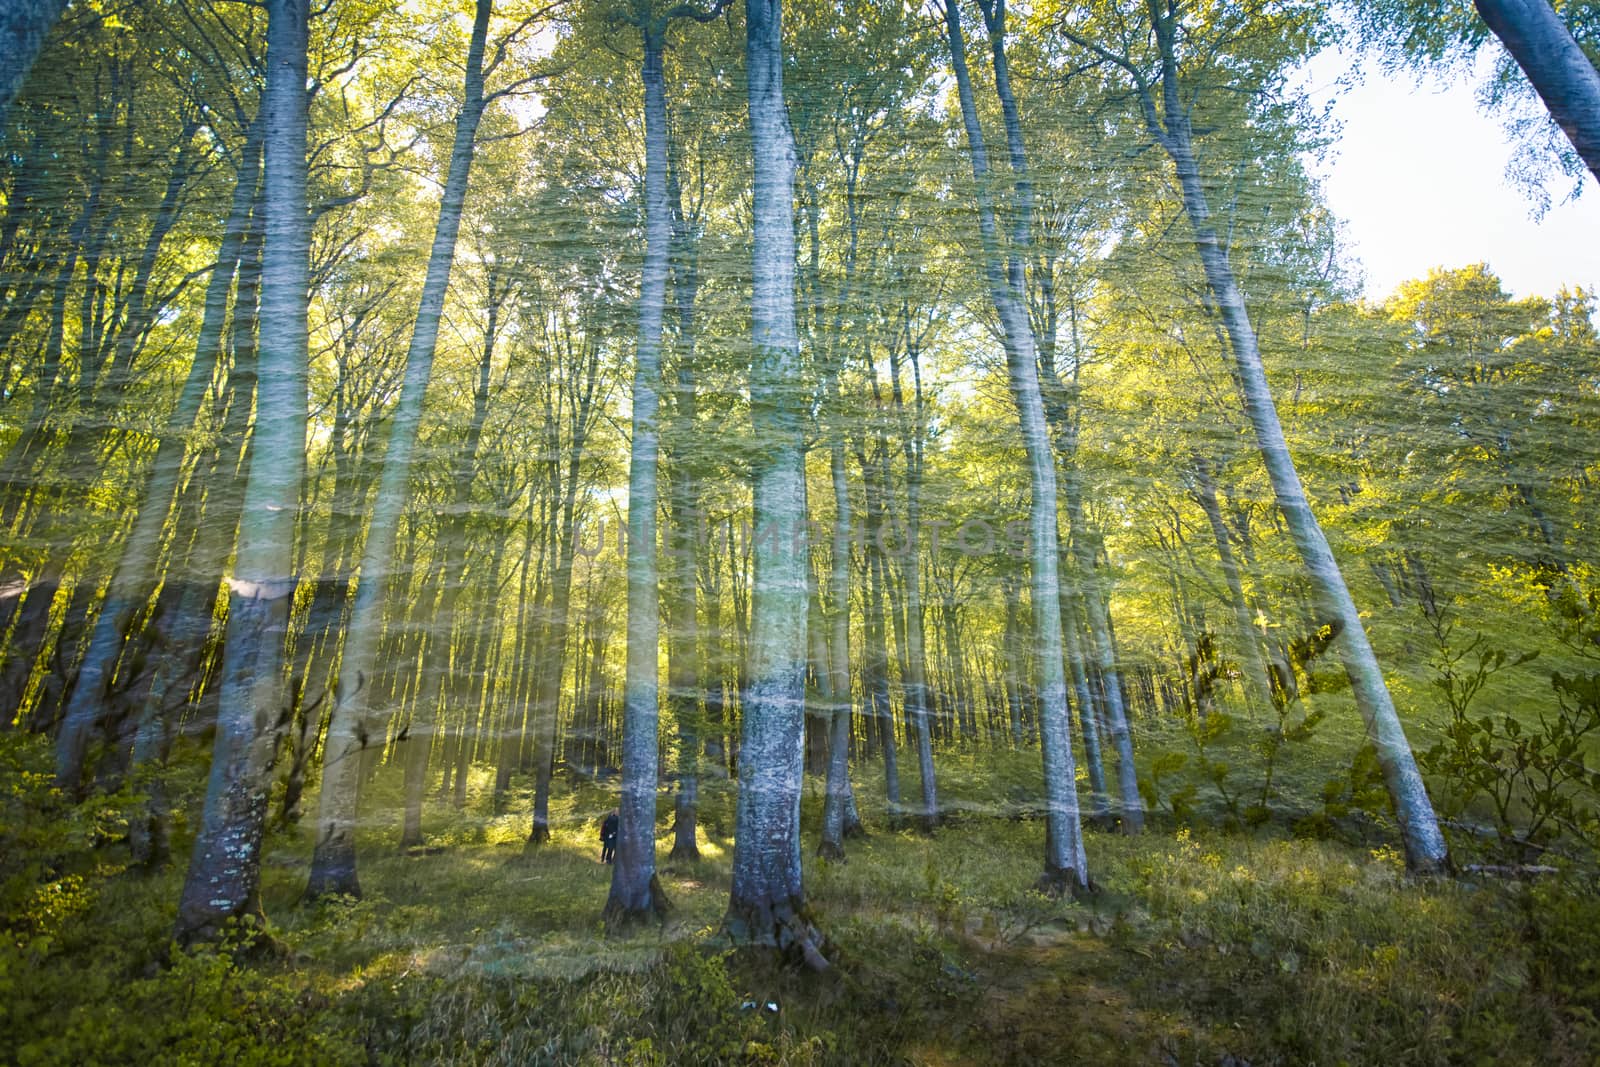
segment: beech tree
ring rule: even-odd
[[[1197,102],[1198,79],[1184,67],[1188,47],[1215,57],[1220,52],[1208,43],[1232,32],[1227,25],[1186,24],[1180,3],[1150,0],[1141,12],[1108,4],[1103,25],[1087,27],[1065,19],[1057,27],[1070,42],[1129,82],[1150,138],[1169,156],[1215,310],[1225,329],[1241,402],[1254,432],[1277,502],[1318,596],[1324,623],[1336,629],[1339,652],[1380,763],[1401,830],[1410,869],[1422,874],[1448,868],[1448,851],[1420,773],[1364,627],[1323,531],[1310,507],[1274,405],[1255,332],[1225,244],[1214,228],[1191,116]],[[1107,41],[1121,41],[1111,26],[1147,28],[1152,49],[1147,53],[1127,53],[1101,42],[1097,33],[1104,29]],[[1278,31],[1291,39],[1304,33],[1305,13],[1295,10],[1283,13]],[[1257,23],[1256,32],[1270,33],[1270,26]]]
[[[262,114],[265,169],[260,355],[256,405],[259,416],[245,489],[230,594],[216,737],[205,807],[179,906],[177,930],[180,942],[217,937],[229,919],[245,919],[258,909],[259,863],[272,759],[286,708],[283,659],[290,600],[294,592],[294,530],[305,466],[307,323],[310,223],[306,197],[306,77],[309,10],[303,0],[272,0],[268,5],[267,81]]]
[[[1009,387],[1018,412],[1030,477],[1029,557],[1035,648],[1040,684],[1040,740],[1045,772],[1047,820],[1043,883],[1055,891],[1077,892],[1088,889],[1090,881],[1083,842],[1071,743],[1061,626],[1056,470],[1040,393],[1034,339],[1026,311],[1022,258],[1028,245],[1031,225],[1025,199],[1017,203],[1009,255],[1004,251],[990,187],[991,171],[967,61],[959,0],[945,0],[944,17],[975,188],[982,256],[978,264],[1002,328]],[[1026,181],[1023,169],[1014,165],[1016,179]]]
[[[749,680],[745,692],[740,740],[740,782],[732,881],[727,926],[735,938],[799,952],[813,968],[826,968],[818,934],[807,919],[801,874],[800,793],[802,773],[808,577],[799,344],[794,305],[795,247],[791,217],[796,153],[784,106],[781,0],[746,0],[746,55],[752,152],[754,163],[751,419],[755,434],[752,482],[755,533]]]
[[[1547,0],[1474,0],[1477,11],[1520,66],[1555,121],[1596,179],[1600,181],[1600,73]]]
[[[0,124],[0,729],[22,785],[62,811],[127,813],[127,858],[156,875],[179,832],[196,832],[176,933],[187,943],[258,921],[262,855],[307,879],[304,896],[392,896],[397,869],[418,875],[527,837],[517,861],[531,883],[558,871],[612,927],[655,916],[729,873],[725,934],[826,968],[831,957],[807,907],[886,852],[921,849],[940,922],[968,882],[939,859],[981,819],[1042,817],[1042,890],[1084,894],[1097,842],[1121,856],[1157,847],[1097,835],[1206,824],[1272,837],[1284,821],[1336,834],[1352,809],[1393,807],[1413,871],[1450,864],[1427,789],[1449,789],[1451,815],[1475,756],[1412,755],[1410,742],[1479,728],[1457,686],[1475,654],[1519,702],[1593,655],[1599,357],[1588,289],[1515,299],[1486,265],[1439,269],[1381,299],[1358,299],[1340,229],[1304,159],[1330,136],[1294,85],[1306,59],[1343,32],[1332,4],[942,2],[935,13],[856,0],[826,6],[747,0],[743,43],[721,0],[374,4],[76,3]],[[622,825],[607,897],[569,863],[614,803]],[[1430,22],[1395,0],[1426,41],[1489,42],[1490,28],[1461,0]],[[1588,9],[1553,4],[1581,52],[1596,38]],[[671,860],[656,863],[663,788],[674,792]],[[377,865],[356,851],[390,828],[403,854]],[[805,883],[801,825],[828,863]],[[902,832],[857,847],[863,816]]]
[[[429,381],[468,186],[478,124],[489,101],[484,92],[485,78],[505,55],[504,40],[486,72],[484,59],[492,7],[491,0],[477,0],[465,65],[465,82],[433,245],[406,364],[405,383],[390,432],[381,479],[365,546],[329,723],[318,818],[318,838],[307,895],[358,894],[354,831],[359,785],[360,755],[373,730],[367,678],[374,676],[380,614],[398,527],[410,483],[411,460]]]
[[[668,192],[668,138],[663,57],[667,29],[674,17],[710,21],[721,13],[723,2],[704,12],[684,4],[657,14],[645,0],[629,14],[642,35],[646,159],[644,185],[646,246],[639,305],[639,327],[633,384],[627,556],[628,592],[627,675],[625,685],[623,733],[623,801],[619,808],[617,857],[605,913],[611,923],[662,913],[668,904],[655,873],[655,807],[658,767],[660,576],[657,536],[659,428],[662,339],[673,225],[672,206]]]

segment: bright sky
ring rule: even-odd
[[[1577,201],[1561,204],[1567,179],[1555,178],[1550,186],[1556,202],[1539,223],[1532,219],[1528,202],[1504,179],[1506,165],[1512,153],[1498,118],[1479,112],[1471,81],[1428,72],[1420,82],[1408,75],[1386,77],[1371,64],[1363,84],[1344,89],[1334,83],[1350,69],[1348,54],[1326,54],[1313,61],[1306,72],[1319,104],[1334,95],[1334,116],[1344,124],[1334,155],[1314,168],[1324,179],[1328,206],[1346,221],[1351,253],[1365,267],[1367,296],[1380,299],[1402,281],[1423,276],[1432,266],[1458,267],[1485,260],[1515,296],[1552,295],[1562,283],[1600,287],[1600,188],[1589,187]]]

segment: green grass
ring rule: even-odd
[[[0,1059],[29,1063],[1059,1063],[1593,1063],[1600,1052],[1600,899],[1590,878],[1571,872],[1536,883],[1408,879],[1394,850],[1287,836],[1279,826],[1248,833],[1158,826],[1140,839],[1093,832],[1087,844],[1099,895],[1076,903],[1037,894],[1043,823],[1003,813],[1028,787],[1026,752],[1007,775],[981,774],[979,759],[950,758],[943,792],[970,811],[932,836],[884,830],[878,780],[869,770],[856,783],[873,835],[851,844],[846,864],[807,863],[808,895],[835,966],[818,976],[726,943],[718,930],[729,887],[731,792],[709,788],[698,864],[668,862],[670,797],[663,795],[659,865],[673,908],[665,924],[608,937],[598,922],[610,871],[598,863],[596,824],[613,795],[585,784],[557,791],[552,841],[528,854],[525,788],[503,816],[488,815],[487,776],[474,776],[466,810],[429,803],[430,852],[407,856],[396,851],[398,785],[386,771],[373,784],[361,843],[363,898],[301,906],[309,831],[274,835],[264,863],[263,900],[279,951],[264,957],[166,955],[182,865],[150,876],[124,870],[113,810],[92,825],[35,779],[16,787],[6,809],[8,836],[25,813],[61,832],[30,844],[44,866],[8,874],[6,936],[0,963]],[[808,841],[817,804],[806,802]]]

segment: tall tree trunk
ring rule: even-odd
[[[1309,505],[1285,439],[1267,381],[1257,341],[1227,251],[1211,223],[1211,212],[1201,181],[1187,112],[1180,102],[1179,69],[1175,40],[1177,27],[1151,0],[1150,12],[1162,56],[1161,85],[1164,117],[1159,119],[1148,89],[1143,91],[1145,110],[1152,135],[1172,159],[1206,279],[1227,335],[1245,410],[1257,439],[1278,506],[1314,586],[1323,622],[1339,629],[1338,646],[1358,706],[1375,749],[1399,826],[1409,868],[1416,873],[1433,873],[1449,868],[1448,850],[1413,755],[1362,622],[1322,530]]]
[[[267,84],[264,98],[265,216],[258,417],[232,579],[218,721],[204,812],[179,906],[176,934],[181,942],[217,936],[226,921],[258,912],[259,858],[272,760],[286,702],[283,656],[290,602],[295,588],[293,542],[305,466],[310,221],[307,209],[307,6],[304,0],[267,0],[268,26]]]
[[[882,541],[886,534],[886,519],[882,499],[885,491],[873,470],[877,464],[862,456],[860,460],[865,481],[869,543],[866,547],[868,589],[864,633],[865,648],[864,683],[869,711],[867,729],[880,745],[884,762],[885,788],[888,815],[891,822],[899,818],[902,805],[898,766],[898,751],[889,686],[889,669],[884,598],[887,565]]]
[[[1294,669],[1289,657],[1285,640],[1281,633],[1262,637],[1269,676],[1273,684],[1273,700],[1283,707],[1298,698],[1299,691]],[[1239,545],[1244,564],[1244,574],[1250,578],[1250,587],[1257,590],[1261,588],[1261,567],[1254,551],[1254,538],[1251,532],[1250,506],[1238,503],[1231,490],[1224,490],[1234,519],[1231,524],[1232,537]],[[1378,568],[1380,583],[1388,576],[1390,581],[1384,584],[1395,606],[1399,606],[1397,591],[1391,588],[1393,580],[1386,568]],[[1262,611],[1258,599],[1246,597],[1253,618]]]
[[[362,524],[371,480],[365,473],[365,434],[356,434],[354,424],[360,412],[351,406],[350,392],[342,363],[334,401],[335,412],[328,453],[334,470],[329,515],[324,529],[321,568],[301,631],[295,636],[291,677],[293,718],[286,745],[289,763],[280,800],[279,819],[285,826],[297,824],[303,816],[302,803],[307,776],[317,744],[322,741],[335,679],[329,678],[340,652],[356,559],[363,536]],[[363,782],[375,759],[381,755],[385,731],[381,717],[361,758]],[[379,669],[368,706],[386,707],[377,686],[393,672]],[[347,333],[342,346],[351,344]]]
[[[627,584],[627,626],[621,795],[615,865],[603,916],[613,926],[660,914],[668,905],[655,871],[656,798],[659,776],[659,717],[660,575],[657,527],[661,352],[672,220],[667,188],[668,153],[663,58],[666,19],[646,19],[642,28],[646,163],[645,170],[646,251],[643,265],[632,401],[628,515]]]
[[[1234,617],[1240,653],[1243,657],[1248,691],[1264,709],[1270,709],[1274,703],[1272,687],[1254,623],[1245,595],[1239,568],[1232,549],[1231,538],[1217,498],[1216,481],[1209,459],[1197,453],[1194,457],[1195,498],[1206,515],[1214,537]]]
[[[831,546],[827,648],[827,684],[824,691],[830,708],[830,740],[819,856],[829,859],[843,859],[843,838],[853,829],[859,832],[859,818],[852,820],[853,800],[848,765],[852,706],[849,673],[849,581],[852,511],[848,492],[845,448],[841,432],[836,426],[830,432],[829,461],[835,509]]]
[[[935,772],[932,754],[924,611],[921,583],[921,551],[920,547],[923,446],[926,420],[916,345],[910,337],[911,325],[906,321],[907,357],[914,377],[913,415],[907,420],[898,357],[890,360],[892,392],[896,407],[901,416],[902,441],[906,468],[906,541],[902,562],[905,604],[905,705],[917,748],[922,808],[918,816],[924,830],[932,830],[939,818]]]
[[[990,168],[967,65],[958,0],[945,0],[946,29],[975,184],[982,244],[982,275],[1001,323],[1010,388],[1017,408],[1030,477],[1031,501],[1029,522],[1031,594],[1040,696],[1039,728],[1044,775],[1047,822],[1043,883],[1052,890],[1076,892],[1089,888],[1089,877],[1083,844],[1070,733],[1061,627],[1055,459],[1044,417],[1033,337],[1023,301],[1023,267],[1015,248],[1008,264],[1003,261],[990,186]]]
[[[469,616],[474,623],[470,651],[466,657],[467,669],[453,672],[448,689],[448,704],[461,708],[459,742],[454,749],[455,773],[451,803],[458,810],[464,810],[468,801],[468,782],[472,761],[487,737],[491,709],[488,702],[492,689],[490,682],[492,665],[497,659],[500,647],[495,621],[498,617],[500,570],[504,558],[506,539],[497,536],[482,576]]]
[[[700,575],[702,568],[701,537],[705,530],[695,443],[697,431],[696,302],[699,286],[697,236],[684,215],[681,187],[668,159],[669,202],[673,213],[673,296],[678,322],[674,400],[673,433],[678,462],[671,478],[670,500],[674,542],[673,595],[669,611],[668,675],[670,696],[678,731],[678,781],[674,805],[674,842],[669,858],[680,861],[699,860],[697,837],[699,783],[702,763],[702,743],[707,756],[711,755],[711,742],[702,741],[714,683],[707,677],[707,660],[702,651],[699,612]]]
[[[401,836],[399,846],[403,850],[420,848],[426,843],[422,827],[422,814],[430,761],[444,720],[438,704],[448,660],[455,601],[448,565],[441,576],[438,596],[434,599],[432,611],[423,616],[419,606],[419,627],[423,628],[417,695],[406,731],[403,771],[403,807]],[[433,620],[432,624],[421,622],[422,617]]]
[[[359,895],[354,834],[360,783],[360,753],[373,737],[382,740],[382,726],[372,722],[368,686],[376,671],[376,650],[381,627],[382,598],[393,560],[395,536],[408,494],[412,459],[434,357],[468,185],[477,128],[484,109],[483,60],[492,0],[477,0],[467,59],[463,102],[457,118],[449,166],[406,366],[401,396],[393,418],[380,481],[367,536],[330,716],[323,763],[316,843],[306,895],[310,898],[331,894]]]
[[[727,926],[734,938],[796,951],[814,968],[825,968],[817,934],[806,919],[801,872],[800,814],[808,573],[802,423],[805,407],[795,309],[795,253],[793,204],[796,152],[784,105],[780,0],[746,0],[747,70],[751,141],[754,164],[751,413],[758,451],[753,474],[755,532],[750,667],[743,705],[736,838]]]
[[[539,493],[530,489],[524,529],[524,545],[520,568],[511,687],[511,702],[500,734],[492,809],[497,814],[504,812],[512,775],[517,769],[528,716],[529,681],[535,656],[536,636],[529,615],[529,607],[534,595],[536,562],[534,552],[538,537],[537,527]]]
[[[1143,810],[1138,788],[1131,743],[1109,631],[1109,618],[1100,588],[1088,579],[1096,569],[1086,534],[1076,454],[1076,425],[1058,428],[1064,440],[1067,464],[1065,494],[1071,532],[1070,546],[1079,564],[1080,595],[1086,609],[1091,654],[1105,684],[1100,700],[1081,701],[1080,715],[1087,735],[1100,732],[1090,719],[1096,709],[1103,711],[1118,755],[1119,791],[1122,830],[1137,834],[1143,827]],[[1006,0],[979,0],[990,44],[996,94],[1000,102],[1015,196],[1011,250],[1005,271],[1018,304],[1025,309],[1026,279],[1024,265],[1032,247],[1033,195],[1019,110],[1010,81],[1006,44]],[[1036,363],[1045,362],[1044,374],[1052,391],[1060,393],[1053,357],[1040,362],[1031,324],[1024,317]]]
[[[447,682],[459,601],[466,577],[468,540],[467,512],[472,498],[476,461],[488,412],[493,345],[491,336],[486,335],[475,386],[473,416],[466,438],[453,459],[450,514],[440,523],[436,546],[439,581],[423,583],[422,588],[439,588],[431,625],[424,639],[419,692],[407,730],[408,744],[404,767],[404,808],[400,847],[407,850],[424,844],[421,815],[429,763],[437,737],[446,724],[444,697],[450,690]],[[454,765],[445,759],[445,781],[447,785]],[[448,741],[443,747],[449,755]]]
[[[698,581],[699,590],[705,601],[707,612],[704,646],[706,655],[705,670],[704,771],[721,780],[729,775],[728,748],[725,737],[728,673],[727,667],[726,632],[722,592],[721,561],[716,550],[716,534],[708,533],[707,552],[703,554]]]
[[[555,565],[546,606],[544,666],[535,701],[536,738],[535,793],[528,846],[536,847],[549,840],[549,798],[556,752],[561,683],[569,644],[571,590],[576,527],[576,510],[587,425],[592,417],[596,363],[591,353],[586,371],[589,377],[572,418],[573,432],[564,480],[558,479],[561,495],[559,527],[555,534]]]
[[[1022,698],[1022,677],[1026,660],[1021,654],[1023,636],[1020,615],[1020,583],[1013,582],[1008,576],[1003,582],[1004,616],[1002,635],[1002,671],[1008,715],[1009,733],[1012,749],[1020,749],[1023,745]]]
[[[1096,555],[1083,505],[1078,470],[1072,466],[1067,473],[1064,487],[1071,534],[1069,545],[1077,568],[1079,582],[1077,596],[1083,604],[1086,624],[1087,658],[1102,683],[1091,704],[1103,712],[1117,757],[1119,809],[1122,830],[1133,835],[1142,831],[1144,822],[1143,804],[1138,789],[1131,735],[1122,694],[1121,683],[1103,590],[1093,577],[1098,569]]]

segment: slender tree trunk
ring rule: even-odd
[[[696,302],[699,286],[697,235],[684,217],[681,188],[669,159],[668,180],[674,242],[673,291],[678,324],[673,429],[678,460],[671,482],[671,509],[675,545],[672,577],[674,593],[669,612],[668,678],[678,733],[678,782],[674,805],[674,842],[669,858],[679,861],[699,860],[697,837],[699,786],[706,715],[712,696],[707,677],[707,659],[701,648],[699,591],[702,562],[700,539],[705,529],[695,446],[698,412],[696,392]],[[709,741],[704,743],[706,755],[712,754]]]
[[[534,551],[537,540],[538,494],[530,490],[524,529],[524,544],[520,570],[516,618],[516,634],[511,686],[512,702],[500,734],[493,802],[493,810],[498,814],[504,811],[512,775],[517,769],[528,716],[528,684],[535,656],[536,642],[528,611],[533,596],[535,561]]]
[[[1047,819],[1043,883],[1052,890],[1076,892],[1088,889],[1089,879],[1083,844],[1070,735],[1061,626],[1055,459],[1044,417],[1034,343],[1024,304],[1022,262],[1014,251],[1008,265],[1003,262],[990,185],[990,167],[967,66],[958,0],[945,0],[946,29],[975,184],[982,244],[982,275],[1002,325],[1009,384],[1018,412],[1031,485],[1030,532],[1031,596],[1040,693],[1039,729],[1044,772]],[[991,39],[1004,36],[991,31]]]
[[[1023,745],[1022,700],[1021,680],[1026,659],[1021,654],[1023,638],[1020,616],[1020,586],[1007,579],[1002,587],[1004,600],[1003,647],[1003,676],[1008,714],[1010,740],[1013,749],[1021,749]]]
[[[1098,569],[1084,509],[1077,471],[1069,468],[1065,486],[1066,505],[1072,532],[1070,544],[1081,584],[1077,594],[1084,606],[1088,657],[1101,683],[1093,705],[1103,711],[1113,747],[1117,754],[1121,827],[1124,833],[1136,834],[1142,831],[1144,822],[1143,804],[1137,786],[1137,776],[1130,729],[1122,695],[1121,681],[1110,631],[1109,613],[1099,583],[1092,578]]]
[[[557,560],[549,594],[545,604],[548,621],[545,626],[544,667],[535,702],[536,734],[535,794],[528,846],[535,847],[549,841],[549,799],[558,740],[558,718],[560,711],[560,689],[569,644],[570,614],[576,500],[580,465],[582,461],[583,440],[580,435],[572,444],[562,506],[561,530],[556,533]]]
[[[647,19],[642,30],[646,160],[645,175],[646,249],[643,267],[633,389],[628,514],[629,539],[626,563],[628,601],[621,802],[613,877],[603,914],[608,924],[617,925],[663,913],[667,903],[655,871],[656,798],[658,783],[660,575],[657,528],[661,352],[672,220],[667,188],[668,153],[663,62],[665,20]]]
[[[439,592],[431,616],[432,622],[423,639],[418,692],[407,733],[408,743],[404,767],[404,807],[400,848],[409,850],[423,846],[422,814],[429,763],[436,743],[447,722],[443,698],[451,691],[447,682],[460,595],[466,579],[468,530],[465,514],[472,497],[476,459],[488,410],[492,346],[486,343],[480,363],[474,402],[474,415],[465,441],[454,459],[450,514],[440,526],[437,538],[439,581],[423,583],[422,588],[438,588]],[[447,788],[453,768],[448,738],[441,746],[446,754],[444,782]]]
[[[417,692],[406,732],[403,768],[403,807],[401,836],[399,846],[403,850],[419,849],[425,844],[422,817],[429,767],[443,721],[438,702],[441,691],[441,678],[447,664],[450,639],[448,624],[451,617],[444,614],[444,607],[455,602],[441,581],[441,590],[433,604],[434,610],[426,615],[418,608],[418,628],[423,628]],[[421,619],[446,619],[447,628],[443,633]]]
[[[827,684],[825,693],[830,709],[830,740],[819,856],[828,859],[843,859],[843,840],[850,828],[852,799],[848,765],[851,716],[852,709],[849,674],[849,579],[852,512],[848,491],[845,447],[837,426],[831,432],[829,446],[830,472],[835,508],[832,533],[827,644]]]
[[[221,703],[204,811],[179,906],[176,934],[181,942],[216,937],[226,921],[258,912],[259,858],[272,760],[286,702],[283,656],[290,602],[295,588],[293,542],[305,464],[310,220],[307,209],[307,6],[304,0],[267,0],[268,26],[267,84],[263,104],[266,171],[264,190],[266,232],[263,271],[258,419],[234,565],[221,685]]]
[[[602,719],[602,700],[604,684],[602,665],[604,599],[591,574],[585,589],[585,606],[582,621],[573,650],[574,691],[571,720],[563,744],[568,771],[595,781],[606,765],[608,754],[605,750],[607,740]]]
[[[727,927],[734,938],[798,952],[813,968],[826,968],[817,933],[807,920],[801,875],[800,815],[808,574],[802,424],[805,407],[795,309],[795,248],[792,210],[796,153],[784,106],[780,0],[746,0],[748,97],[754,170],[751,413],[758,447],[753,479],[755,531],[750,670],[742,717],[736,839]]]
[[[1096,705],[1084,666],[1079,640],[1078,606],[1080,598],[1070,587],[1070,581],[1064,583],[1060,604],[1063,638],[1068,670],[1077,708],[1087,773],[1090,783],[1090,817],[1098,828],[1108,828],[1111,818],[1108,786],[1106,780]]]
[[[890,699],[887,639],[883,588],[887,569],[881,544],[886,528],[882,499],[883,490],[866,464],[862,462],[867,492],[868,521],[870,541],[866,549],[868,568],[867,610],[864,625],[865,646],[864,685],[870,710],[867,729],[880,745],[884,762],[885,786],[888,815],[891,823],[899,818],[902,806],[898,766],[898,748]]]
[[[561,682],[568,650],[571,587],[576,537],[577,506],[585,447],[595,414],[599,364],[599,347],[588,334],[585,323],[585,338],[580,349],[567,342],[566,354],[570,363],[578,364],[578,381],[562,387],[570,408],[565,417],[571,437],[564,452],[565,462],[558,458],[549,467],[550,495],[560,516],[553,525],[553,568],[541,622],[544,668],[537,684],[534,708],[535,727],[535,793],[528,847],[535,848],[549,839],[549,795],[556,753]],[[545,418],[551,433],[550,452],[556,457],[561,418],[547,409]]]
[[[1032,246],[1033,195],[1019,110],[1011,84],[1006,47],[1006,8],[1004,0],[978,0],[989,38],[996,93],[1000,103],[1015,194],[1011,253],[1006,265],[1006,275],[1020,307],[1025,309],[1026,278],[1023,264]],[[1102,699],[1080,707],[1080,717],[1091,716],[1096,708],[1104,712],[1118,757],[1119,789],[1123,831],[1134,834],[1142,829],[1143,815],[1132,751],[1109,634],[1109,621],[1100,590],[1091,582],[1080,592],[1087,611],[1090,651],[1103,678],[1107,680]],[[1079,563],[1079,581],[1086,581],[1094,570],[1092,554],[1085,558],[1085,531],[1075,452],[1075,427],[1070,436],[1065,493],[1072,534],[1070,545]],[[1037,341],[1025,316],[1019,325],[1029,326],[1028,340],[1035,357],[1037,379]],[[1053,389],[1058,389],[1052,357],[1046,371]],[[1098,727],[1092,723],[1085,727],[1098,735]]]
[[[504,558],[505,538],[495,538],[490,559],[482,572],[481,584],[469,615],[473,623],[470,652],[466,657],[467,669],[455,671],[448,686],[449,704],[462,708],[459,741],[454,750],[455,772],[451,801],[456,810],[464,810],[468,801],[468,784],[472,761],[488,733],[490,665],[495,661],[500,645],[494,624],[498,616],[499,573]]]
[[[1298,682],[1282,634],[1262,637],[1269,676],[1273,684],[1273,700],[1285,707],[1299,696]],[[1234,520],[1231,526],[1234,538],[1240,547],[1245,573],[1250,579],[1250,587],[1259,590],[1261,586],[1261,568],[1254,550],[1254,539],[1250,529],[1249,510],[1233,500],[1231,492],[1226,492]],[[1256,598],[1247,598],[1247,604],[1254,613],[1260,613],[1261,608]],[[1391,599],[1396,596],[1391,576],[1385,587]],[[1379,568],[1380,583],[1388,573],[1387,568]],[[1398,600],[1394,599],[1393,606],[1398,606]]]
[[[324,529],[321,570],[302,628],[295,640],[291,678],[294,716],[286,747],[289,761],[278,817],[284,826],[297,825],[303,816],[302,805],[307,775],[335,699],[336,679],[329,677],[339,657],[355,565],[363,533],[361,526],[371,479],[364,475],[363,439],[351,431],[356,414],[349,405],[347,385],[342,377],[336,389],[334,423],[328,448],[334,471],[329,516]],[[359,760],[364,782],[374,759],[381,755],[386,731],[382,717],[376,723],[371,741]],[[380,696],[377,686],[393,672],[379,669],[371,696]],[[369,698],[370,706],[383,708],[385,703]]]
[[[915,380],[913,399],[915,413],[910,420],[905,419],[898,359],[891,359],[892,390],[897,409],[901,412],[903,446],[906,469],[906,543],[902,560],[905,620],[905,703],[917,749],[922,806],[918,817],[924,830],[932,831],[939,818],[935,772],[932,754],[924,611],[921,583],[921,540],[922,446],[925,414],[916,349],[908,344],[906,356],[911,364]]]
[[[1226,249],[1212,226],[1210,209],[1201,182],[1186,109],[1180,104],[1179,73],[1174,40],[1177,28],[1152,5],[1152,16],[1162,54],[1163,123],[1156,121],[1154,105],[1146,95],[1146,110],[1154,135],[1173,162],[1206,280],[1226,331],[1245,410],[1254,431],[1280,511],[1311,578],[1325,623],[1337,627],[1340,653],[1356,701],[1375,749],[1400,829],[1409,868],[1416,873],[1435,873],[1449,868],[1448,850],[1417,765],[1361,620],[1325,536],[1310,507],[1290,453],[1269,388],[1256,337]]]
[[[728,762],[730,775],[738,778],[740,763],[740,726],[746,708],[751,665],[751,583],[753,579],[752,536],[740,536],[737,556],[731,553],[728,558],[730,596],[735,647],[732,663],[732,683],[727,690],[734,698],[731,704],[732,713],[728,718],[729,757]],[[726,522],[731,530],[733,522],[731,511]]]
[[[1243,657],[1248,690],[1263,707],[1269,709],[1273,706],[1273,692],[1252,616],[1245,595],[1239,568],[1233,552],[1229,530],[1223,518],[1217,496],[1215,479],[1210,462],[1206,457],[1196,454],[1194,460],[1196,485],[1195,498],[1205,513],[1213,533],[1234,616],[1240,652]]]
[[[401,396],[393,418],[380,482],[367,535],[330,717],[323,762],[316,843],[306,895],[310,898],[331,894],[359,895],[354,834],[360,783],[360,753],[371,740],[384,736],[380,724],[372,722],[368,686],[376,671],[376,649],[381,627],[382,597],[393,561],[395,536],[408,494],[412,460],[434,356],[468,186],[476,131],[484,109],[483,60],[492,0],[477,0],[467,59],[463,103],[458,114],[453,145],[420,304],[412,335]]]

